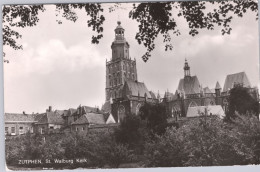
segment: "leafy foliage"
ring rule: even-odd
[[[103,8],[102,8],[100,3],[95,3],[93,4],[89,3],[87,4],[56,4],[56,14],[57,16],[61,14],[62,14],[62,17],[66,18],[66,19],[71,21],[76,22],[78,18],[77,14],[72,10],[77,9],[84,9],[88,17],[89,15],[90,19],[87,20],[88,27],[92,28],[92,31],[98,32],[96,36],[93,35],[92,38],[92,43],[97,44],[99,43],[99,41],[103,36],[102,31],[103,33],[103,28],[102,26],[105,19],[104,15],[100,14],[103,12]],[[57,21],[60,25],[62,22],[61,20],[57,20]]]
[[[193,36],[197,35],[201,29],[213,30],[217,27],[221,27],[221,34],[230,34],[232,29],[231,24],[233,17],[243,17],[244,14],[249,11],[256,13],[256,20],[258,17],[258,8],[257,1],[253,0],[249,0],[245,1],[241,0],[235,0],[231,1],[225,0],[223,1],[203,1],[163,2],[137,3],[133,4],[133,8],[129,13],[129,17],[139,23],[139,31],[135,37],[139,44],[143,44],[147,49],[146,53],[142,56],[143,60],[147,61],[151,55],[151,53],[155,48],[155,40],[159,35],[163,35],[163,41],[165,45],[165,50],[173,50],[172,36],[178,36],[182,33],[178,28],[176,18],[183,17],[186,21],[189,27],[189,34]],[[45,9],[43,5],[5,5],[3,8],[3,43],[15,49],[22,49],[22,45],[17,44],[16,39],[21,38],[21,35],[12,28],[16,27],[20,27],[35,26],[39,20],[38,15],[39,11],[44,13]],[[87,21],[88,27],[98,34],[92,36],[92,43],[98,44],[100,39],[103,37],[103,24],[105,20],[103,13],[104,10],[101,4],[97,3],[89,3],[87,4],[56,4],[56,15],[71,21],[76,22],[78,18],[77,14],[74,10],[79,9],[84,9],[89,18]],[[108,8],[110,13],[120,8],[120,3],[117,3]],[[61,24],[63,22],[57,19],[57,23]],[[216,4],[218,5],[211,6],[211,4]]]
[[[260,123],[255,117],[249,116],[244,116],[240,119],[236,119],[236,123],[231,126],[230,125],[217,118],[208,117],[206,121],[202,118],[198,119],[194,119],[186,122],[187,123],[178,129],[172,128],[168,128],[165,134],[161,136],[156,136],[156,139],[149,142],[147,144],[145,152],[146,165],[149,166],[163,167],[180,166],[215,166],[236,165],[259,164],[259,131]]]
[[[86,136],[81,135],[74,133],[67,134],[63,135],[59,135],[55,134],[46,136],[38,135],[33,135],[29,134],[24,136],[24,135],[6,140],[6,159],[8,165],[18,165],[18,160],[31,159],[39,159],[44,161],[48,159],[52,161],[55,159],[65,159],[69,160],[82,159],[87,159],[87,163],[77,163],[76,161],[72,164],[66,164],[52,163],[48,164],[44,163],[40,164],[24,164],[25,167],[29,167],[40,166],[44,167],[49,166],[59,168],[62,166],[64,169],[64,165],[68,168],[76,168],[80,167],[95,168],[101,168],[105,166],[113,167],[117,168],[120,164],[129,161],[131,161],[132,153],[128,148],[128,146],[116,142],[113,134],[109,132],[105,132],[101,133],[90,133]]]
[[[259,104],[250,94],[248,89],[240,86],[236,86],[230,90],[229,102],[228,111],[226,118],[228,120],[232,119],[230,118],[235,118],[235,111],[236,111],[241,114],[248,114],[246,113],[257,115],[259,114]]]
[[[128,146],[129,146],[129,149],[134,150],[136,154],[137,152],[138,154],[143,153],[145,140],[149,137],[149,132],[146,128],[146,124],[141,120],[140,116],[134,115],[130,114],[132,115],[127,115],[124,119],[120,124],[119,128],[115,131],[115,138],[118,143],[121,144]]]
[[[12,29],[15,27],[21,27],[19,28],[30,27],[35,26],[39,20],[38,15],[41,10],[41,12],[45,11],[45,9],[43,5],[6,5],[4,6],[3,7],[3,14],[2,18],[3,24],[3,45],[7,45],[11,47],[16,50],[21,49],[22,49],[22,45],[17,44],[16,39],[18,39],[22,37],[23,36],[16,31]]]
[[[155,49],[154,39],[160,34],[162,34],[164,38],[163,42],[165,43],[165,50],[172,50],[173,48],[171,35],[175,35],[177,36],[181,34],[181,32],[178,28],[176,21],[176,17],[182,17],[186,20],[190,30],[189,33],[190,35],[194,36],[198,34],[200,29],[214,30],[217,26],[222,27],[221,31],[223,36],[225,34],[230,34],[232,29],[230,24],[234,16],[243,17],[243,14],[248,11],[252,11],[256,13],[256,18],[258,18],[258,8],[257,1],[251,0],[247,1],[237,0],[230,1],[224,0],[226,1],[192,1],[174,2],[170,2],[142,3],[133,5],[133,10],[130,10],[129,17],[135,20],[139,23],[139,31],[136,35],[136,38],[139,44],[143,44],[147,49],[147,51],[142,57],[144,61],[147,61],[151,55],[151,51]],[[211,9],[210,4],[218,4]],[[177,13],[177,16],[174,16],[174,13]]]
[[[141,142],[136,141],[143,144],[133,144],[136,146],[142,146],[143,150],[142,154],[138,154],[131,146],[131,143],[127,144],[117,140],[117,133],[109,132],[89,133],[85,136],[74,133],[63,135],[54,134],[47,136],[44,142],[43,135],[25,135],[11,138],[6,140],[6,159],[8,165],[15,165],[19,159],[51,159],[55,158],[62,159],[67,159],[86,158],[89,162],[82,164],[66,164],[66,167],[62,164],[56,164],[56,168],[75,168],[81,167],[88,168],[118,168],[121,164],[131,162],[142,162],[148,167],[171,167],[194,166],[216,166],[237,165],[260,164],[260,121],[253,115],[242,115],[236,114],[237,116],[232,123],[228,123],[216,117],[212,116],[191,119],[186,121],[180,128],[168,127],[164,133],[160,135],[156,134],[152,137],[142,137],[145,139]],[[131,117],[125,131],[129,131],[132,136],[124,138],[131,139],[135,131],[140,134],[136,128],[141,127],[136,117]],[[133,139],[139,140],[135,134]],[[128,126],[133,123],[135,127]],[[55,165],[51,164],[52,168]],[[28,168],[28,164],[25,166]],[[41,165],[46,166],[46,164]]]
[[[155,104],[145,103],[140,109],[140,115],[141,119],[146,121],[147,125],[147,128],[156,134],[162,134],[165,132],[167,125],[168,127],[167,120],[167,116],[166,109],[165,105],[161,104]]]

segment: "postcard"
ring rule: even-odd
[[[259,76],[259,52],[258,7],[257,1],[169,1],[165,2],[147,2],[46,4],[2,5],[3,17],[3,39],[5,150],[6,167],[10,170],[42,170],[134,168],[173,167],[255,165],[260,165]]]

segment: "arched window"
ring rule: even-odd
[[[118,123],[122,121],[125,117],[126,116],[125,111],[125,107],[122,105],[120,105],[118,109]]]
[[[140,102],[136,107],[136,115],[139,115],[139,112],[142,105]]]

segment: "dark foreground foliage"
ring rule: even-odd
[[[230,124],[216,117],[205,117],[189,120],[177,129],[173,127],[168,127],[165,133],[159,135],[151,133],[146,126],[142,124],[140,118],[136,116],[132,116],[127,119],[116,132],[90,133],[86,136],[74,134],[58,135],[48,135],[44,141],[42,135],[28,135],[12,138],[6,140],[6,157],[7,165],[23,167],[49,167],[58,169],[71,168],[117,168],[126,163],[140,165],[143,167],[172,167],[195,166],[218,166],[237,165],[260,164],[260,121],[253,115],[246,115],[242,116],[236,113],[236,117]],[[54,163],[48,164],[44,163],[35,165],[31,164],[18,165],[17,162],[24,159],[42,159],[44,162],[47,158],[51,160],[58,159],[74,160],[74,163]],[[87,163],[77,163],[75,159],[87,159]],[[131,133],[127,136],[123,137],[127,132]],[[121,140],[117,138],[122,136]]]

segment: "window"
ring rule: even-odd
[[[82,127],[82,131],[86,130],[85,129],[85,127]]]
[[[29,127],[25,127],[25,132],[26,134],[29,130]]]
[[[30,133],[33,133],[33,127],[30,128]]]
[[[23,127],[19,127],[19,135],[24,134]]]
[[[54,127],[52,126],[50,126],[50,129],[54,129]]]
[[[41,134],[45,134],[45,130],[42,126],[41,130]]]
[[[75,114],[74,119],[75,122],[77,120],[77,116]]]
[[[16,134],[15,131],[15,127],[11,127],[11,135],[15,135]]]
[[[5,127],[5,135],[9,134],[8,133],[8,127]]]
[[[78,127],[76,127],[76,131],[78,131]]]

